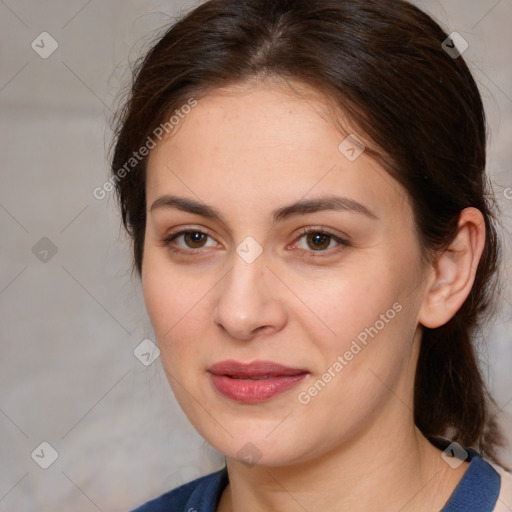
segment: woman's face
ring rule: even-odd
[[[229,457],[274,466],[304,461],[342,448],[363,433],[379,432],[379,442],[403,423],[412,424],[412,391],[419,338],[418,317],[425,292],[424,275],[412,212],[402,188],[369,156],[332,126],[321,103],[310,95],[306,100],[273,85],[250,86],[219,90],[200,100],[166,138],[150,152],[147,171],[147,218],[142,275],[143,295],[161,354],[161,360],[176,398],[196,430],[215,448]],[[209,371],[214,364],[227,359],[245,363],[264,360],[307,372],[300,377],[274,377],[267,382],[215,376]],[[186,208],[185,200],[209,207],[205,210]],[[180,208],[166,196],[182,199]]]

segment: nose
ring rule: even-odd
[[[277,332],[283,328],[287,321],[287,315],[283,284],[269,267],[263,253],[254,262],[248,263],[235,252],[231,270],[219,284],[213,312],[213,323],[219,328],[227,332],[231,337],[242,340],[249,340],[259,335]]]

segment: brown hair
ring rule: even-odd
[[[154,129],[192,97],[198,98],[215,88],[263,77],[272,77],[307,84],[331,100],[371,142],[366,148],[407,191],[415,216],[420,243],[428,258],[453,241],[460,212],[470,206],[480,210],[485,220],[486,241],[473,288],[464,304],[449,322],[436,329],[424,328],[416,375],[414,415],[416,425],[426,437],[445,436],[465,446],[472,446],[499,464],[496,448],[505,444],[491,408],[497,407],[486,387],[477,360],[474,339],[492,303],[492,292],[496,288],[500,247],[493,210],[495,206],[485,172],[486,160],[486,121],[479,90],[462,56],[452,58],[442,46],[448,35],[430,16],[404,0],[208,0],[174,23],[135,66],[131,90],[116,119],[114,151],[110,167],[124,227],[133,241],[134,269],[141,274],[146,218],[145,186],[146,156],[120,177],[119,171],[154,133]]]

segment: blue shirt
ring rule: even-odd
[[[500,489],[500,476],[491,465],[482,459],[476,451],[467,447],[469,465],[461,480],[440,512],[492,512],[495,507]],[[227,468],[225,465],[222,469],[191,481],[156,498],[139,507],[131,512],[215,512],[224,489],[228,483],[228,475]]]

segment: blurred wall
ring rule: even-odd
[[[176,403],[158,361],[146,367],[133,353],[144,339],[154,339],[145,311],[138,281],[130,278],[130,246],[121,229],[112,196],[98,201],[91,192],[108,178],[107,151],[111,135],[107,123],[130,62],[137,57],[158,29],[199,2],[172,1],[98,0],[46,1],[0,0],[0,139],[1,143],[0,242],[0,511],[126,511],[171,488],[221,467],[222,458],[197,435]],[[512,73],[509,50],[512,46],[512,0],[427,0],[417,3],[436,18],[448,32],[457,31],[470,43],[464,55],[475,75],[485,102],[490,127],[489,168],[503,212],[508,263],[511,219],[512,185]],[[512,312],[509,274],[504,274],[503,309],[489,332],[481,357],[489,365],[488,380],[504,413],[503,425],[512,439]],[[503,456],[512,465],[512,447]]]

